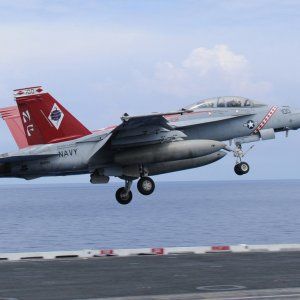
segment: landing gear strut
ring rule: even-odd
[[[125,183],[125,187],[119,188],[116,193],[116,200],[122,205],[126,205],[130,203],[133,197],[131,190],[132,180],[126,180]]]
[[[155,184],[153,180],[149,177],[141,177],[139,181],[138,182],[137,187],[139,192],[144,195],[149,195],[153,193],[155,188]]]

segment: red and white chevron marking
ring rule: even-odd
[[[253,132],[254,133],[258,133],[261,129],[265,128],[264,127],[268,122],[277,110],[278,108],[277,106],[273,106],[268,113],[264,118],[262,121]]]

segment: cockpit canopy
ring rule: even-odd
[[[248,99],[243,97],[235,96],[225,96],[223,97],[219,97],[202,100],[189,106],[185,107],[185,109],[190,110],[194,110],[204,108],[215,108],[234,107],[244,108],[265,106],[265,104],[260,103],[256,101]]]

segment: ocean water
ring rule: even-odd
[[[0,185],[0,252],[14,252],[93,249],[104,248],[126,248],[172,246],[194,246],[224,244],[300,243],[300,181],[219,181],[215,182],[182,182],[158,183],[155,193],[149,197],[141,196],[133,187],[134,201],[129,206],[121,206],[114,199],[115,191],[121,184],[101,185],[97,186],[85,184],[73,185]]]

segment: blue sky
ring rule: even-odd
[[[13,1],[0,0],[0,105],[4,106],[13,103],[12,89],[41,84],[45,87],[91,129],[119,123],[119,117],[125,112],[133,114],[173,110],[207,97],[222,95],[240,95],[275,104],[300,106],[298,98],[300,94],[300,2],[290,0],[282,1],[268,0],[237,1],[152,0],[62,1],[17,0]],[[247,158],[253,169],[246,179],[300,178],[298,167],[299,132],[292,132],[288,140],[280,136],[274,141],[258,143]],[[205,168],[161,176],[159,180],[242,180],[233,174],[233,158],[229,155],[223,160]],[[1,121],[0,126],[1,143],[0,152],[10,151],[16,148],[5,125]],[[50,179],[50,182],[88,181],[85,177]]]

